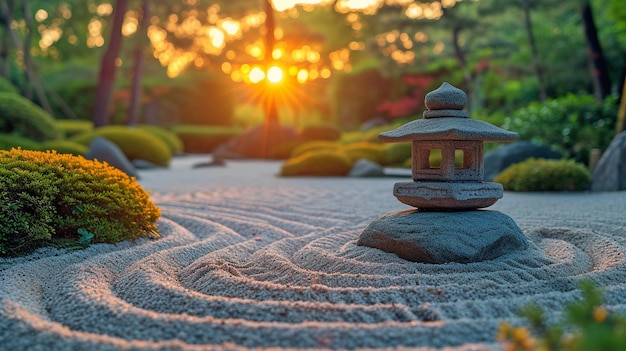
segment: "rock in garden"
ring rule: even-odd
[[[353,166],[348,175],[350,177],[380,177],[385,176],[383,167],[376,163],[367,159],[359,159]]]
[[[500,212],[487,210],[444,212],[422,212],[415,209],[401,212],[387,214],[373,221],[366,227],[357,241],[357,245],[370,247],[393,253],[404,259],[416,262],[440,264],[452,262],[467,263],[494,259],[516,250],[524,250],[530,247],[525,236],[513,220],[508,216]]]
[[[110,165],[121,170],[130,176],[138,178],[138,174],[136,169],[117,145],[103,137],[96,137],[91,142],[85,158],[91,160],[96,160],[108,163]]]
[[[500,173],[509,166],[523,161],[529,158],[560,159],[562,158],[562,154],[546,146],[538,145],[525,141],[519,141],[501,147],[493,151],[485,153],[484,164],[484,179],[487,181],[491,181]]]
[[[598,162],[593,172],[591,190],[594,191],[613,191],[626,190],[626,132],[622,132],[613,138],[611,143]]]

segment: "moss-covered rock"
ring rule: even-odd
[[[148,131],[138,128],[122,126],[106,126],[97,128],[87,132],[82,133],[71,138],[69,140],[83,145],[88,146],[94,138],[101,136],[117,145],[129,160],[143,160],[148,161],[160,166],[168,166],[173,154],[167,144],[158,137]]]
[[[158,237],[155,221],[160,217],[160,211],[150,200],[147,192],[132,178],[120,171],[104,163],[87,160],[81,157],[53,152],[43,152],[14,149],[10,151],[0,151],[0,255],[11,256],[25,254],[38,247],[50,245],[108,243],[134,239],[145,236]]]
[[[591,174],[585,166],[572,160],[560,160],[538,159],[531,158],[519,163],[510,166],[493,179],[494,181],[502,184],[505,190],[520,191],[578,191],[585,190],[589,185],[591,178]]]
[[[337,152],[327,151],[312,151],[287,160],[281,165],[281,176],[343,176],[347,175],[352,167],[352,163],[349,158],[342,154]]]
[[[5,92],[0,92],[0,133],[17,135],[38,141],[57,139],[61,138],[61,133],[56,125],[54,120],[49,114],[29,100],[17,94]]]

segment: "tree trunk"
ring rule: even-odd
[[[32,88],[33,84],[30,73],[33,72],[33,67],[31,55],[30,50],[32,43],[32,22],[28,1],[24,0],[22,8],[23,12],[23,16],[25,21],[26,33],[24,40],[23,47],[23,57],[25,69],[24,76],[25,76],[24,85],[24,95],[27,99],[32,100],[33,96],[32,92]]]
[[[275,24],[272,4],[270,0],[264,0],[264,10],[266,14],[266,18],[265,27],[266,31],[265,40],[266,47],[264,59],[265,63],[266,75],[269,68],[270,68],[273,62],[272,54],[275,40],[274,35]],[[267,91],[268,95],[268,100],[265,107],[265,123],[278,123],[278,111],[274,89],[266,80]]]
[[[610,94],[610,80],[607,66],[604,57],[602,48],[598,36],[597,30],[593,16],[591,5],[589,1],[585,1],[581,10],[582,19],[588,50],[588,54],[590,61],[591,71],[596,97],[600,103]]]
[[[124,18],[128,5],[128,0],[116,0],[113,13],[113,21],[111,31],[111,35],[107,49],[102,58],[101,62],[98,85],[96,90],[95,103],[93,115],[93,121],[95,128],[109,124],[108,108],[113,90],[116,70],[116,64],[115,62],[118,57],[121,48],[122,34],[122,26]]]
[[[458,61],[463,75],[464,85],[464,90],[468,97],[468,109],[470,108],[469,103],[471,101],[470,94],[471,81],[471,77],[467,69],[467,61],[464,53],[459,43],[460,41],[460,34],[463,27],[455,26],[453,30],[453,37],[452,39],[455,55]]]
[[[147,30],[151,14],[151,7],[150,0],[142,0],[142,12],[133,55],[134,57],[134,62],[132,83],[128,121],[128,125],[136,125],[139,120],[139,114],[141,105],[143,68],[145,59],[144,58],[144,46],[147,41]]]
[[[539,58],[536,42],[532,28],[532,22],[531,18],[530,5],[528,0],[522,0],[522,6],[524,13],[525,26],[528,39],[531,50],[533,68],[537,77],[539,86],[539,95],[540,101],[544,102],[547,98],[547,93],[543,71]]]
[[[617,121],[616,126],[616,134],[618,134],[626,129],[626,75],[624,75],[624,78],[621,91],[621,98],[620,105],[618,111]]]
[[[0,23],[2,23],[3,30],[3,34],[0,49],[0,61],[1,59],[0,68],[0,75],[5,78],[9,80],[9,56],[10,34],[11,30],[10,25],[12,20],[11,16],[13,5],[13,0],[6,0],[4,5],[0,12]]]

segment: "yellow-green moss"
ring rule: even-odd
[[[55,151],[61,154],[70,154],[78,156],[83,156],[87,153],[88,149],[87,147],[81,144],[67,140],[52,140],[50,141],[46,141],[39,144],[38,150],[43,151]]]
[[[184,146],[182,141],[175,133],[168,130],[162,127],[153,125],[149,125],[141,124],[143,125],[138,125],[138,127],[151,133],[158,137],[167,144],[173,154],[177,154],[183,152],[183,148]]]
[[[340,151],[346,155],[351,161],[353,163],[363,158],[379,164],[383,164],[385,159],[385,155],[384,146],[381,144],[369,142],[359,142],[357,143],[349,144],[342,147]]]
[[[93,130],[94,126],[93,127],[93,122],[85,120],[75,120],[57,119],[55,122],[57,126],[61,131],[66,138],[70,138],[76,135]]]
[[[336,141],[340,139],[342,134],[340,130],[336,128],[331,126],[319,125],[311,125],[301,129],[298,134],[298,138],[302,141],[325,140],[332,141]]]
[[[10,151],[0,151],[0,255],[9,256],[25,254],[39,247],[68,241],[82,244],[112,242],[134,239],[144,236],[158,236],[155,223],[161,212],[150,200],[147,193],[134,179],[113,167],[101,162],[87,160],[81,157],[53,152],[43,152],[14,149]]]
[[[384,156],[383,165],[387,166],[396,165],[403,165],[406,161],[411,159],[412,151],[412,142],[403,142],[401,143],[390,143],[384,144],[383,148],[384,152]]]
[[[167,144],[158,137],[147,131],[138,128],[122,126],[104,126],[75,136],[69,140],[83,145],[88,146],[94,138],[100,136],[105,138],[118,146],[129,160],[145,160],[161,166],[167,166],[172,157],[172,153]]]
[[[61,138],[61,133],[51,116],[41,108],[22,96],[8,92],[0,92],[0,133],[17,135],[37,141],[56,139]]]
[[[305,153],[313,151],[333,151],[337,150],[342,146],[338,143],[333,141],[321,140],[311,141],[303,143],[297,146],[293,149],[291,153],[291,157],[297,157]]]
[[[340,153],[329,151],[312,151],[287,160],[281,165],[281,176],[346,176],[352,167],[351,161],[344,155]]]
[[[507,168],[494,178],[494,181],[502,184],[505,190],[520,191],[578,191],[586,189],[591,179],[591,175],[585,166],[572,160],[559,160],[537,159],[531,158],[519,163],[512,165]]]

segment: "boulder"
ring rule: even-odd
[[[393,253],[406,260],[417,262],[439,264],[453,262],[464,263],[477,262],[494,259],[516,250],[528,250],[529,244],[525,236],[516,224],[509,216],[497,211],[484,210],[449,212],[431,212],[415,210],[408,210],[384,215],[370,223],[364,230],[357,241],[357,245],[370,247]]]
[[[367,159],[359,159],[353,166],[348,175],[350,177],[381,177],[385,176],[384,170],[382,166],[374,162]]]
[[[298,139],[298,133],[294,128],[282,126],[277,123],[265,123],[257,127],[249,130],[233,138],[225,144],[217,148],[213,153],[214,156],[223,159],[268,158],[272,151],[276,148],[284,144],[297,141]]]
[[[626,190],[626,131],[615,136],[611,143],[598,162],[593,172],[591,190],[594,191],[613,191]]]
[[[85,156],[86,159],[91,160],[97,160],[108,164],[126,173],[127,175],[138,178],[138,174],[136,168],[128,159],[117,145],[103,137],[96,137],[91,142],[88,150]]]
[[[495,150],[486,153],[484,159],[484,181],[491,181],[500,173],[509,166],[523,161],[529,158],[560,159],[564,156],[561,153],[546,146],[538,145],[525,141],[518,141],[501,147]]]

